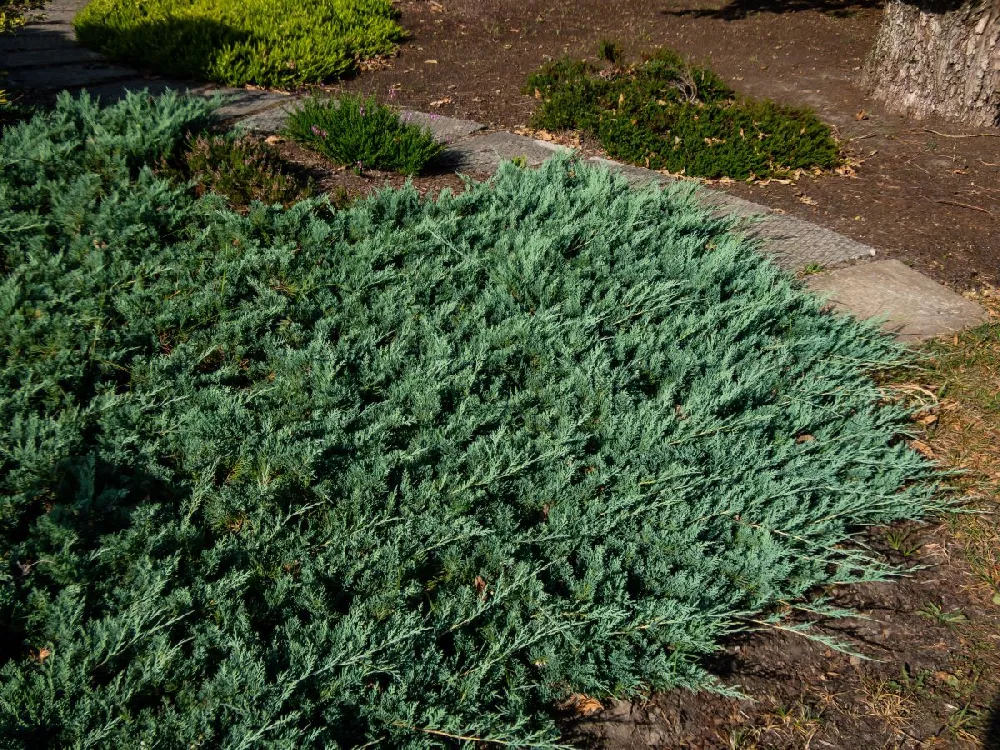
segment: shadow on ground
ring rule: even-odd
[[[730,21],[740,20],[757,13],[783,14],[804,11],[814,11],[840,17],[850,16],[863,10],[874,8],[880,8],[885,4],[884,0],[731,0],[725,4],[706,7],[677,8],[663,11],[664,15],[700,18],[713,18]],[[916,5],[923,12],[941,14],[954,10],[961,5],[961,0],[911,0],[910,4]]]
[[[985,750],[1000,750],[1000,694],[998,694],[993,704],[985,735],[983,738],[983,746]]]

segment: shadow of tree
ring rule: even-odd
[[[1000,750],[1000,694],[994,700],[988,721],[985,735],[983,738],[983,746],[984,750]]]
[[[885,0],[732,0],[721,7],[688,8],[665,10],[665,15],[700,18],[714,18],[729,21],[739,20],[756,13],[766,13],[779,14],[806,11],[815,11],[841,17],[849,16],[861,10],[881,7]]]
[[[201,79],[211,79],[212,65],[219,50],[231,48],[251,40],[249,34],[210,19],[182,19],[175,18],[128,26],[118,26],[81,20],[76,23],[77,37],[81,44],[103,54],[111,59],[141,68],[153,69],[159,74]]]
[[[864,9],[881,8],[885,5],[885,0],[731,0],[720,7],[682,8],[664,10],[663,14],[671,16],[702,18],[713,18],[730,21],[743,19],[756,13],[784,14],[805,11],[815,11],[839,17],[846,17]],[[960,6],[964,0],[907,0],[907,4],[914,5],[924,12],[940,14],[953,10]]]

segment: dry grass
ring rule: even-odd
[[[977,299],[990,310],[994,318],[989,324],[927,347],[929,358],[921,374],[924,385],[933,390],[939,400],[935,411],[928,416],[937,417],[927,425],[928,441],[937,457],[948,466],[965,472],[957,487],[975,513],[955,516],[948,521],[953,537],[964,549],[965,557],[977,580],[986,587],[996,603],[1000,603],[1000,290],[990,289]]]

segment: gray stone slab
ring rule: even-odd
[[[186,89],[186,85],[178,82],[162,80],[154,80],[137,77],[98,85],[89,85],[84,88],[91,96],[98,97],[103,103],[111,103],[123,99],[127,91],[145,91],[152,95],[162,94],[169,89],[182,91]]]
[[[89,63],[52,67],[23,69],[12,71],[6,81],[13,86],[41,91],[46,91],[87,86],[94,86],[114,80],[133,78],[136,74],[134,70],[108,63]]]
[[[828,269],[856,260],[874,257],[875,249],[840,234],[803,220],[775,212],[767,207],[723,192],[700,187],[697,192],[699,201],[719,214],[733,215],[755,220],[744,227],[746,234],[762,241],[762,250],[779,265],[791,271],[797,271],[812,265]],[[667,184],[676,180],[657,172],[596,157],[588,161],[620,173],[636,187],[653,183]]]
[[[290,113],[294,108],[294,100],[287,103],[241,119],[237,123],[237,127],[259,133],[277,133],[284,128]]]
[[[27,26],[12,34],[0,35],[0,60],[15,52],[22,51],[66,49],[76,46],[75,36],[71,27],[55,27]]]
[[[828,299],[835,309],[848,312],[861,319],[883,316],[887,318],[885,328],[894,332],[899,340],[914,341],[952,333],[987,322],[988,316],[984,309],[897,260],[888,260],[862,264],[809,277],[810,288]]]
[[[224,119],[243,118],[285,104],[289,104],[294,101],[294,97],[288,94],[257,90],[241,89],[213,86],[204,86],[192,90],[192,93],[206,97],[223,96],[228,102],[214,112],[217,118]]]
[[[525,159],[528,166],[537,166],[560,153],[571,152],[566,147],[505,132],[496,132],[483,135],[477,135],[461,141],[446,149],[443,155],[445,163],[459,171],[487,174],[495,172],[501,162],[521,158]]]
[[[442,143],[449,143],[477,132],[486,128],[483,124],[469,120],[447,117],[434,114],[402,109],[399,114],[404,121],[428,129],[436,140]]]
[[[34,22],[66,24],[71,24],[79,11],[76,7],[64,6],[59,8],[53,7],[47,4],[42,10],[30,11],[28,15],[29,22]]]
[[[77,63],[98,61],[102,59],[99,54],[81,47],[65,45],[53,49],[35,50],[20,50],[3,53],[1,65],[8,71],[24,68],[36,68],[44,66],[56,66]]]

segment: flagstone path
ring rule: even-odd
[[[834,306],[862,318],[881,317],[901,340],[917,340],[952,333],[987,321],[985,309],[896,260],[877,260],[877,251],[835,232],[722,192],[700,188],[697,194],[703,204],[720,213],[758,218],[744,230],[761,240],[761,249],[790,272],[819,271],[808,276],[807,283]],[[296,97],[279,93],[190,84],[142,75],[133,69],[110,62],[77,44],[71,21],[88,0],[52,0],[15,34],[0,36],[0,70],[8,71],[5,86],[43,94],[68,89],[75,92],[84,89],[106,101],[121,98],[127,90],[146,90],[157,94],[171,87],[200,95],[225,94],[228,102],[216,114],[237,126],[261,132],[277,132],[283,125]],[[491,175],[503,160],[520,158],[532,167],[568,148],[503,131],[489,133],[480,123],[424,113],[403,111],[406,118],[429,128],[445,145],[445,160],[458,171],[477,176]],[[635,185],[666,184],[671,179],[653,171],[596,158],[589,161],[618,171]]]

